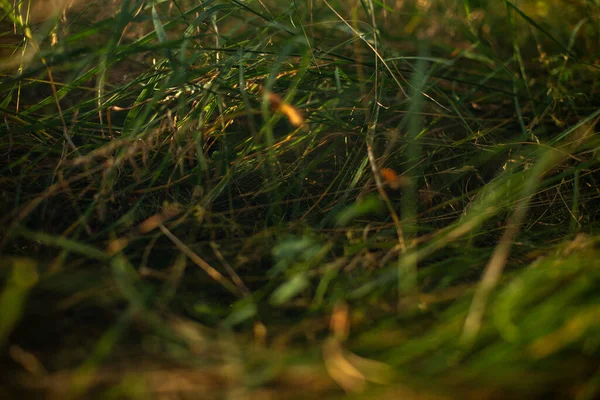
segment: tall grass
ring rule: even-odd
[[[593,1],[323,1],[294,2],[97,0],[90,2],[2,2],[1,148],[0,333],[3,397],[42,395],[51,398],[188,398],[254,397],[525,398],[549,396],[588,399],[598,397],[600,337],[598,173],[598,66],[600,5]]]

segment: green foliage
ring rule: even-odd
[[[341,226],[346,226],[353,220],[359,217],[368,215],[374,213],[379,213],[382,209],[382,205],[380,199],[374,194],[363,199],[359,199],[353,204],[340,211],[336,217],[337,224]]]
[[[359,397],[488,398],[597,397],[600,389],[597,361],[600,355],[599,211],[598,69],[600,5],[597,1],[332,1],[291,2],[94,0],[44,2],[0,1],[0,173],[0,349],[7,378],[0,383],[0,397],[19,398],[36,392],[54,398],[158,398],[211,392],[217,397],[341,397],[344,391]]]
[[[34,260],[22,258],[16,258],[12,260],[12,267],[10,275],[7,280],[5,286],[0,295],[0,306],[3,311],[0,317],[0,346],[4,347],[11,332],[21,317],[29,292],[36,284],[39,278],[37,268],[37,264]]]

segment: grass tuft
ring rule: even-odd
[[[600,162],[598,65],[600,4],[593,1],[323,1],[295,2],[95,0],[91,1],[0,1],[0,181],[0,397],[89,398],[310,398],[547,398],[593,399],[600,395],[600,312],[600,216],[597,205]]]

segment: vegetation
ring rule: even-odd
[[[304,1],[185,0],[3,1],[1,5],[0,185],[0,397],[7,398],[197,399],[202,398],[407,398],[412,399],[597,398],[600,394],[600,220],[599,204],[600,4],[597,0],[549,1],[418,0]]]

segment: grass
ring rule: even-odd
[[[600,287],[599,142],[597,130],[599,96],[600,4],[595,1],[325,1],[292,2],[95,0],[90,2],[1,2],[1,82],[0,300],[1,396],[9,398],[330,398],[597,398],[600,394]]]

